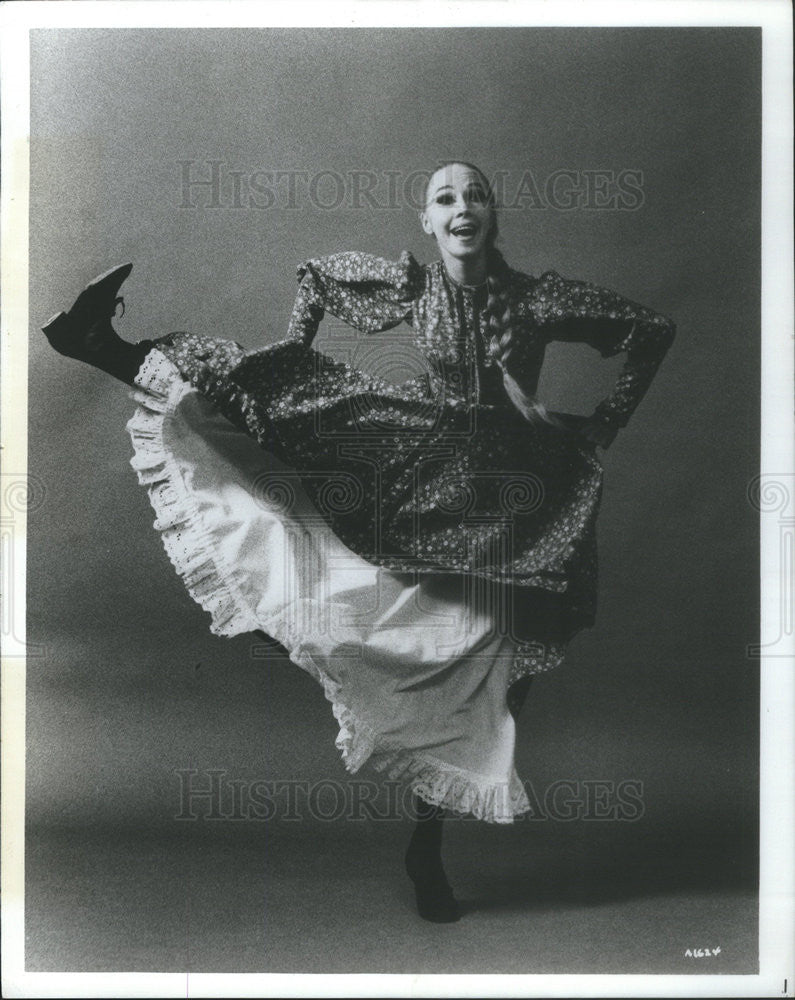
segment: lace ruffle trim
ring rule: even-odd
[[[380,737],[373,728],[343,703],[340,686],[322,670],[302,644],[300,636],[281,618],[268,621],[264,630],[281,641],[289,652],[291,661],[315,678],[321,685],[339,726],[336,746],[348,771],[354,774],[366,763],[392,780],[407,780],[415,793],[426,802],[491,823],[511,823],[515,817],[531,808],[521,781],[513,768],[509,782],[498,782],[486,775],[456,767],[429,754],[418,751],[409,751]]]
[[[178,369],[162,354],[154,348],[147,356],[135,380],[144,391],[133,391],[133,398],[140,405],[126,426],[135,453],[130,463],[136,472],[139,483],[146,487],[151,505],[156,515],[154,526],[160,533],[167,556],[184,583],[190,595],[211,617],[210,631],[220,636],[230,637],[259,627],[234,586],[232,571],[224,563],[210,533],[204,528],[198,508],[164,441],[165,423],[186,393],[193,391],[179,376]]]
[[[126,426],[135,451],[131,463],[140,484],[146,487],[166,554],[192,597],[211,617],[211,632],[226,637],[261,629],[285,645],[293,662],[320,682],[340,729],[335,743],[347,770],[354,774],[366,763],[394,780],[407,780],[413,792],[427,802],[492,823],[511,823],[515,817],[531,808],[519,777],[513,769],[510,782],[496,782],[487,776],[456,767],[429,755],[385,743],[372,727],[344,704],[339,686],[317,664],[283,614],[266,621],[255,618],[235,586],[231,567],[226,566],[174,461],[165,442],[165,423],[185,395],[196,390],[183,380],[176,366],[157,349],[151,350],[138,373],[132,397],[139,406]]]

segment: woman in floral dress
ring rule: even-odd
[[[559,665],[574,634],[593,624],[596,607],[596,525],[603,475],[596,448],[609,446],[645,394],[676,332],[671,320],[612,292],[547,271],[538,278],[511,269],[496,248],[497,220],[493,193],[483,173],[470,163],[445,163],[430,178],[420,224],[436,241],[442,258],[424,267],[406,251],[394,262],[352,251],[308,261],[299,268],[299,289],[286,339],[250,353],[235,343],[178,332],[133,345],[119,339],[111,324],[129,264],[100,276],[43,329],[58,352],[93,364],[132,386],[137,409],[128,425],[139,482],[147,488],[167,555],[220,636],[265,632],[321,684],[340,726],[337,746],[351,774],[367,763],[411,789],[417,820],[405,860],[421,917],[447,923],[461,916],[440,858],[444,814],[448,811],[506,823],[530,807],[514,765],[514,720],[533,675]],[[589,418],[548,412],[535,396],[546,345],[554,340],[587,342],[604,356],[627,355],[614,390]],[[376,334],[407,323],[424,366],[422,374],[397,386],[318,352],[311,346],[325,313],[363,333]]]

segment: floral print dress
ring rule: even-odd
[[[593,446],[577,434],[577,418],[561,414],[556,424],[530,423],[518,413],[504,390],[501,371],[489,357],[485,332],[486,287],[460,286],[449,277],[441,261],[423,267],[407,252],[393,263],[361,252],[310,260],[299,268],[299,289],[286,339],[252,353],[231,342],[177,332],[158,339],[136,379],[139,408],[129,424],[139,481],[147,486],[169,556],[194,597],[212,616],[211,629],[222,636],[264,630],[322,684],[340,724],[339,748],[350,771],[367,761],[394,777],[408,777],[415,792],[430,801],[492,821],[508,821],[529,806],[513,766],[513,725],[505,701],[506,689],[516,678],[558,666],[573,635],[594,623],[596,604],[596,521],[602,489],[602,469]],[[505,280],[520,358],[522,387],[533,394],[549,341],[585,341],[605,356],[627,354],[614,391],[596,409],[603,420],[623,427],[646,392],[675,334],[671,320],[609,291],[546,272],[539,279],[511,270]],[[364,334],[379,334],[407,322],[422,372],[396,385],[317,351],[311,345],[326,313]]]

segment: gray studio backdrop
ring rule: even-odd
[[[747,829],[752,854],[757,790],[757,664],[744,652],[758,637],[757,514],[745,494],[759,462],[760,35],[751,29],[510,29],[35,31],[31,57],[30,471],[42,495],[30,518],[28,545],[28,636],[42,648],[29,662],[27,809],[31,828],[169,828],[178,809],[178,768],[217,769],[236,779],[345,777],[333,746],[336,727],[319,688],[278,655],[266,655],[249,638],[217,639],[173,572],[161,548],[145,493],[135,482],[124,425],[134,408],[123,385],[51,352],[35,326],[69,302],[86,280],[115,263],[134,261],[119,331],[130,340],[186,329],[256,347],[283,337],[295,294],[295,266],[305,258],[355,248],[394,258],[408,248],[423,262],[437,256],[417,221],[410,176],[450,157],[466,158],[503,179],[502,250],[511,265],[534,274],[549,269],[611,287],[676,319],[679,336],[629,426],[603,458],[607,477],[600,526],[600,603],[596,628],[577,637],[565,667],[535,683],[519,735],[516,764],[522,777],[542,785],[557,779],[635,779],[643,782],[647,820],[673,823],[681,840],[706,814],[718,829]],[[553,406],[586,413],[608,390],[619,366],[583,346],[559,345],[549,352],[540,395]],[[379,368],[376,339],[362,345],[361,364]],[[335,350],[332,328],[316,344]]]

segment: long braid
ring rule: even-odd
[[[488,293],[486,309],[489,354],[502,369],[504,387],[512,403],[527,421],[534,424],[558,424],[541,402],[524,391],[514,377],[507,369],[508,357],[517,344],[514,330],[508,279],[509,269],[501,253],[494,245],[496,230],[495,224],[487,248],[487,289]]]
[[[507,289],[507,265],[500,251],[491,242],[487,248],[487,289],[488,295],[486,307],[487,327],[489,342],[489,354],[500,365],[513,345],[512,316],[510,301]]]

